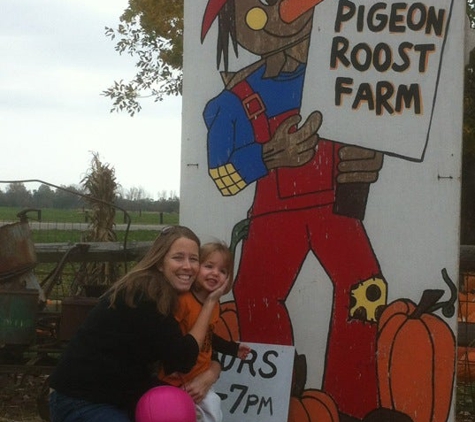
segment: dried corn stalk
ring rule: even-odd
[[[83,237],[85,242],[102,242],[117,241],[115,230],[115,220],[116,208],[112,205],[115,201],[119,186],[116,181],[115,173],[115,169],[108,164],[103,164],[100,160],[98,153],[93,153],[90,169],[81,182],[87,196],[86,200],[90,209],[89,215],[90,217],[88,230]],[[118,264],[111,262],[95,262],[83,264],[87,267],[82,272],[87,279],[82,280],[82,285],[109,285],[117,280],[119,273],[119,268]]]

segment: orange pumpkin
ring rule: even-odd
[[[220,318],[215,328],[215,333],[224,339],[231,341],[239,341],[239,329],[236,308],[235,303],[232,301],[228,302],[222,303],[220,305]]]
[[[452,397],[455,368],[455,354],[456,346],[455,337],[449,326],[441,318],[428,311],[444,293],[437,290],[425,290],[417,307],[411,300],[403,299],[395,301],[385,309],[379,321],[379,331],[377,341],[377,368],[381,406],[402,412],[411,417],[414,422],[446,422],[449,413]]]
[[[308,389],[303,392],[301,397],[290,397],[288,422],[339,422],[339,418],[337,406],[331,397],[322,391],[314,389]]]

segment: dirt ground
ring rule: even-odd
[[[46,377],[45,375],[36,376],[32,375],[6,374],[0,374],[0,422],[42,422],[48,419],[42,419],[39,414],[38,407],[38,398],[42,390]]]
[[[0,374],[0,422],[43,422],[48,421],[47,406],[44,395],[47,375],[40,375]],[[459,388],[458,394],[457,407],[455,422],[475,422],[475,411],[471,396],[468,403],[464,398],[462,393]]]

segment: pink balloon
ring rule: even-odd
[[[196,414],[195,405],[188,393],[181,389],[173,386],[159,386],[151,389],[144,394],[140,399],[136,407],[135,414],[136,422],[196,422]]]

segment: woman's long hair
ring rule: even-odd
[[[123,297],[126,305],[130,307],[135,307],[137,298],[141,298],[155,301],[158,312],[164,315],[168,315],[173,311],[177,301],[178,293],[172,286],[159,269],[163,264],[166,255],[175,241],[183,237],[194,241],[200,248],[200,240],[193,231],[186,227],[182,226],[169,226],[162,230],[151,247],[141,260],[124,276],[111,287],[108,292],[110,296],[110,306],[115,307],[118,296]]]

